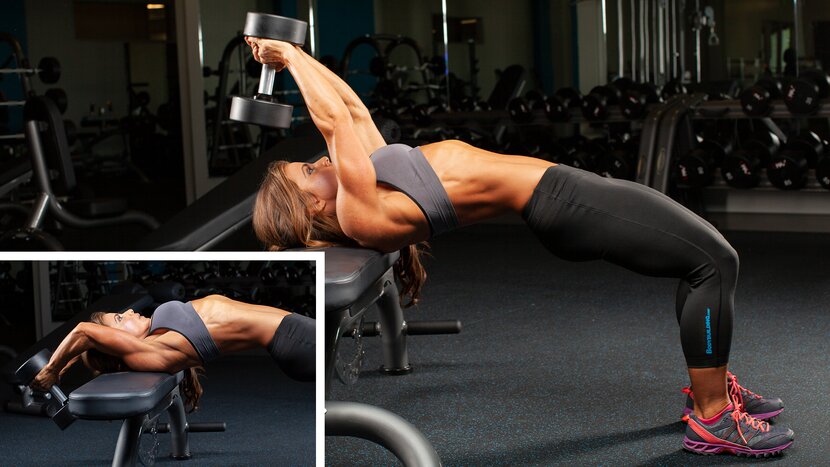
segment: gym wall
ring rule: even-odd
[[[533,67],[533,46],[531,0],[506,2],[499,0],[453,0],[448,2],[448,17],[477,17],[483,19],[483,42],[476,49],[480,72],[478,82],[482,97],[486,98],[495,85],[496,77],[494,70],[502,69],[511,64],[520,64],[530,71]],[[410,0],[377,0],[375,4],[376,28],[377,33],[394,33],[413,37],[421,47],[424,54],[443,54],[443,44],[439,42],[438,47],[433,51],[431,32],[433,15],[441,15],[441,2],[437,0],[430,1]],[[467,43],[449,43],[449,67],[451,72],[466,80],[470,74],[467,47]]]
[[[27,38],[29,46],[25,53],[35,65],[42,56],[54,56],[60,61],[62,70],[60,79],[54,86],[60,87],[66,90],[68,95],[68,107],[64,117],[77,122],[89,113],[90,104],[103,107],[107,100],[111,100],[113,111],[118,115],[122,115],[126,112],[128,103],[126,89],[127,83],[124,47],[123,42],[82,40],[76,39],[74,21],[73,2],[69,0],[25,0]],[[40,94],[48,88],[35,78],[33,83]],[[160,65],[164,67],[164,62],[160,60]]]

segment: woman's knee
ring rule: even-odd
[[[721,237],[721,239],[711,254],[716,262],[719,270],[724,272],[728,271],[737,274],[740,265],[739,256],[737,252],[727,240]]]

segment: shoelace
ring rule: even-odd
[[[740,385],[736,376],[730,372],[727,372],[728,389],[730,397],[735,403],[736,399],[740,409],[743,410],[744,406],[744,393],[751,398],[760,398],[763,396],[756,394]]]
[[[735,421],[738,433],[743,441],[748,445],[748,442],[745,437],[741,425],[742,420],[753,429],[764,432],[768,432],[770,428],[768,423],[757,419],[753,417],[743,410],[742,406],[737,406],[738,402],[733,396],[732,401],[735,407],[731,414],[731,418]]]
[[[739,385],[737,378],[733,373],[727,371],[727,378],[728,384],[737,386],[738,390],[749,395],[753,398],[762,398],[763,396],[759,394],[755,393],[748,389],[744,387]]]

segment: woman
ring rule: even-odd
[[[276,308],[239,302],[219,295],[211,295],[185,303],[176,301],[164,303],[154,311],[152,318],[147,318],[131,310],[119,313],[93,313],[89,322],[79,323],[64,339],[54,352],[49,362],[35,378],[32,387],[41,390],[48,390],[70,366],[80,358],[95,371],[104,372],[132,370],[174,373],[183,370],[188,370],[183,386],[187,406],[194,411],[202,391],[197,378],[197,371],[203,364],[224,354],[260,347],[266,348],[277,363],[290,377],[302,381],[313,381],[315,373],[315,320]]]
[[[547,248],[561,258],[578,261],[604,259],[645,275],[681,278],[677,296],[677,315],[681,330],[681,341],[694,393],[688,392],[691,408],[683,447],[701,453],[725,452],[758,455],[778,453],[792,444],[792,431],[774,427],[749,415],[747,409],[765,417],[780,409],[780,400],[763,399],[739,386],[736,378],[726,376],[731,337],[733,300],[738,270],[738,255],[714,227],[664,195],[636,183],[599,177],[595,174],[533,158],[496,154],[456,141],[444,141],[416,148],[385,144],[364,105],[349,86],[298,47],[279,41],[248,37],[255,59],[281,70],[287,68],[296,81],[314,123],[327,141],[329,156],[314,163],[277,162],[270,167],[258,194],[253,223],[258,238],[272,249],[352,244],[387,252],[403,250],[402,262],[397,271],[403,282],[402,292],[416,301],[425,276],[414,245],[453,228],[474,223],[509,212],[519,213]]]

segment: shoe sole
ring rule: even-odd
[[[754,450],[750,448],[744,448],[694,441],[684,436],[683,448],[688,451],[698,454],[705,455],[712,455],[724,453],[734,454],[733,455],[759,458],[777,456],[791,445],[792,441],[780,446],[774,448],[759,450]]]
[[[769,420],[783,412],[784,408],[782,408],[772,412],[758,414],[754,414],[750,413],[753,418],[760,420]],[[687,408],[689,407],[684,407],[683,412],[683,416],[687,416],[693,413],[693,409]]]

